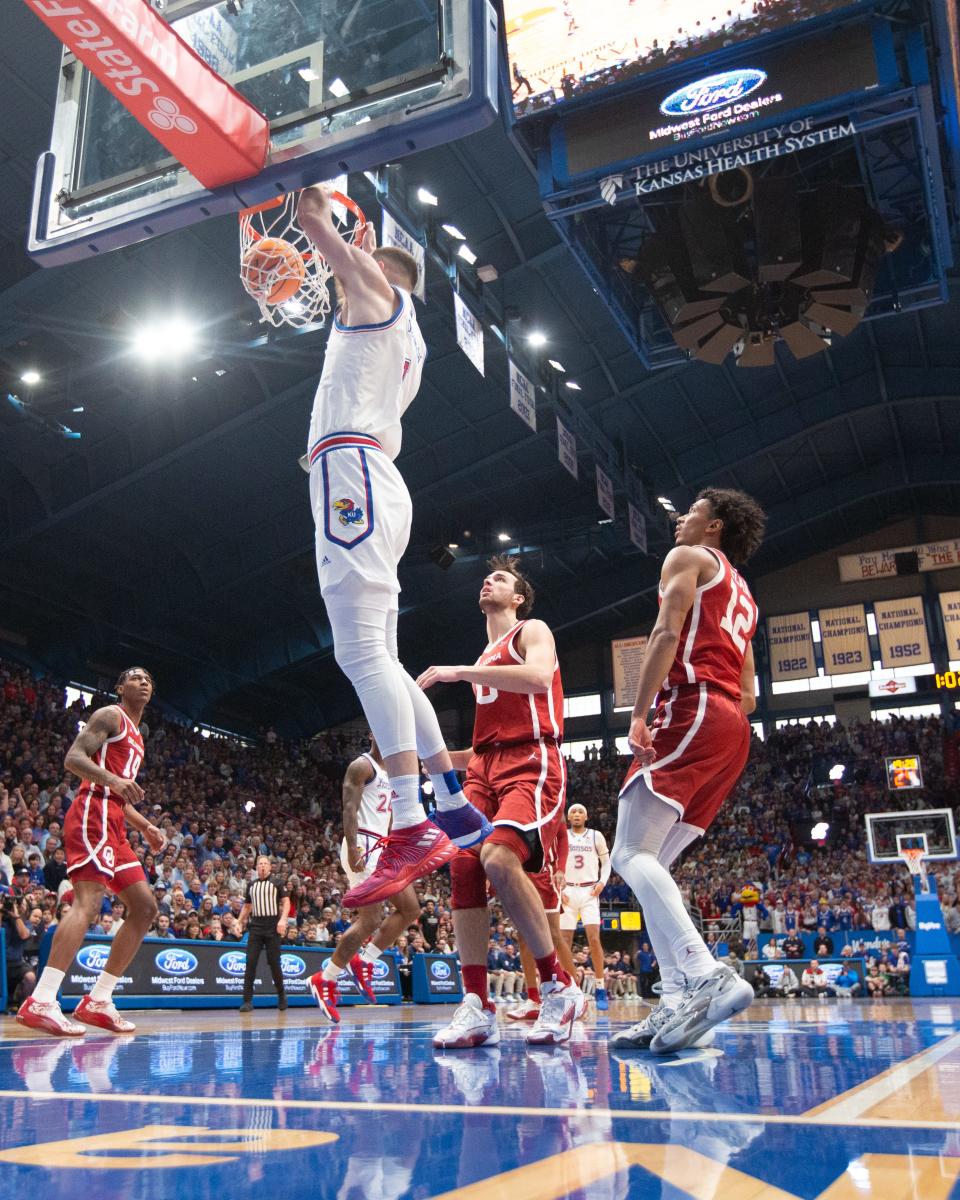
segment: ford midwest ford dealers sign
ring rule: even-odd
[[[660,105],[660,112],[667,116],[680,116],[705,112],[739,101],[762,86],[767,78],[766,72],[755,68],[740,68],[702,78],[675,91],[665,98]]]

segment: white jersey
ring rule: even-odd
[[[391,807],[390,801],[391,789],[387,774],[368,753],[363,755],[375,772],[368,784],[363,788],[358,816],[358,834],[384,838],[390,829]]]
[[[352,326],[342,325],[338,317],[334,320],[327,344],[322,372],[315,396],[311,419],[308,453],[322,437],[333,433],[350,432],[371,435],[377,439],[390,459],[396,459],[401,447],[401,417],[415,397],[419,388],[426,352],[410,293],[395,287],[397,306],[393,316],[383,323]]]
[[[607,856],[607,847],[603,835],[597,831],[587,828],[578,834],[569,829],[568,835],[569,847],[565,875],[565,879],[568,884],[576,886],[592,886],[601,880],[601,855]]]

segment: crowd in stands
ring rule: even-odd
[[[726,0],[726,5],[721,1],[714,10],[690,27],[678,27],[674,36],[664,43],[655,38],[651,44],[641,46],[638,39],[624,42],[623,57],[579,76],[571,72],[561,77],[559,98],[553,87],[537,91],[528,82],[518,64],[513,70],[516,114],[524,116],[551,108],[560,98],[567,100],[594,92],[694,58],[709,54],[770,32],[790,27],[798,21],[831,12],[850,0]],[[577,26],[575,13],[571,8],[568,13],[570,39],[576,38]],[[631,7],[639,11],[644,0],[631,0]],[[571,64],[583,55],[571,52]],[[524,85],[527,91],[521,98],[518,94]]]
[[[908,794],[916,806],[952,804],[953,786],[944,776],[940,721],[926,718],[843,726],[818,722],[783,729],[754,744],[749,767],[707,837],[693,846],[676,869],[685,895],[708,935],[716,937],[720,919],[741,913],[745,885],[757,886],[761,926],[778,934],[912,928],[912,892],[904,870],[870,866],[865,855],[863,812],[910,806],[886,791],[883,756],[915,750],[922,758],[926,789]],[[129,834],[160,905],[152,936],[237,941],[244,893],[259,853],[272,856],[293,900],[286,938],[291,945],[333,946],[350,921],[340,902],[346,885],[339,864],[341,782],[346,765],[363,748],[352,734],[325,733],[306,741],[284,742],[268,727],[255,742],[213,736],[150,711],[146,758],[139,779],[145,789],[145,804],[169,841],[163,853],[154,857],[135,832]],[[62,761],[81,721],[110,696],[67,704],[65,688],[0,659],[0,887],[10,980],[30,989],[39,940],[71,900],[61,841],[64,815],[80,781],[65,771]],[[570,762],[569,795],[588,808],[589,822],[613,841],[618,787],[627,764],[611,747],[597,748],[582,762]],[[446,872],[421,882],[422,920],[399,941],[403,965],[422,949],[456,952]],[[657,968],[642,944],[634,958],[616,951],[608,955],[606,987],[614,995],[648,994]],[[502,952],[510,963],[498,994],[519,992],[515,932],[495,904],[491,908],[491,954]],[[948,928],[960,928],[955,864],[936,872]],[[124,917],[122,901],[106,902],[95,933],[111,937]],[[811,788],[818,761],[845,764],[843,782]],[[634,904],[625,883],[613,875],[601,901],[607,908]],[[895,987],[896,962],[877,961],[880,995]],[[811,826],[822,819],[831,825],[825,842],[810,842]],[[585,951],[577,953],[586,987],[596,986]]]

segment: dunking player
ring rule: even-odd
[[[300,226],[330,265],[343,298],[331,330],[311,418],[308,457],[320,585],[331,626],[336,660],[354,687],[382,755],[391,786],[392,828],[375,872],[344,897],[345,904],[359,907],[385,899],[452,858],[458,845],[473,845],[491,831],[488,823],[466,801],[448,755],[432,706],[400,664],[397,651],[398,565],[408,543],[411,518],[410,494],[393,462],[401,447],[401,417],[418,392],[426,351],[410,296],[419,274],[414,257],[394,247],[376,248],[372,226],[366,228],[362,248],[346,244],[333,224],[328,194],[321,186],[303,191],[298,208]],[[434,824],[428,821],[419,797],[419,753],[432,776],[438,811]]]
[[[535,958],[541,982],[541,1014],[526,1037],[533,1045],[568,1041],[581,994],[556,956],[544,907],[530,876],[548,867],[564,814],[566,773],[562,750],[563,693],[553,634],[541,620],[527,620],[534,599],[533,589],[513,558],[502,556],[490,560],[491,571],[483,581],[479,601],[486,620],[488,644],[475,666],[432,666],[417,679],[423,689],[442,682],[470,682],[477,698],[472,752],[467,765],[458,753],[458,764],[467,766],[466,791],[471,800],[493,820],[494,829],[480,850],[461,851],[451,864],[453,920],[466,994],[448,1025],[434,1036],[434,1046],[453,1049],[495,1044],[500,1040],[495,1011],[488,1001],[486,963],[489,934],[487,879]]]
[[[596,983],[595,1002],[598,1010],[603,1011],[610,1008],[605,988],[604,959],[600,935],[600,911],[599,898],[610,876],[610,856],[603,834],[587,827],[587,809],[578,803],[570,807],[567,814],[569,822],[567,866],[564,875],[566,886],[562,894],[563,908],[559,922],[571,947],[578,920],[583,926],[589,949]]]
[[[371,984],[375,963],[408,926],[419,921],[420,905],[412,885],[408,886],[390,899],[394,910],[385,920],[381,902],[362,907],[351,925],[342,935],[333,953],[321,971],[311,977],[310,988],[320,1008],[331,1021],[339,1023],[339,993],[337,979],[348,966],[370,1003],[377,1003]],[[343,780],[343,840],[341,848],[341,864],[352,889],[371,877],[381,853],[381,844],[387,837],[390,825],[390,785],[376,741],[372,738],[370,752],[361,755],[350,764]]]
[[[154,854],[162,852],[165,836],[134,807],[145,794],[135,780],[145,754],[139,727],[143,712],[153,693],[153,678],[143,667],[125,669],[115,685],[120,703],[98,709],[77,736],[65,758],[65,767],[84,780],[64,820],[64,838],[68,876],[74,890],[75,902],[56,929],[47,963],[33,993],[20,1007],[16,1020],[29,1027],[59,1036],[81,1036],[88,1025],[118,1033],[133,1033],[136,1025],[120,1017],[112,999],[113,990],[157,915],[157,905],[140,863],[126,837],[126,823],[142,833]],[[97,920],[106,888],[120,896],[125,906],[125,921],[111,944],[109,959],[89,995],[80,1000],[72,1021],[62,1014],[57,993],[89,927]]]
[[[746,562],[761,543],[765,516],[754,500],[740,491],[711,488],[703,490],[676,526],[675,544],[661,568],[659,615],[647,645],[628,740],[635,757],[622,786],[612,864],[637,895],[662,975],[661,1003],[644,1020],[611,1039],[614,1047],[648,1047],[655,1053],[665,1053],[695,1044],[716,1024],[749,1006],[754,990],[727,966],[718,966],[687,913],[669,867],[679,854],[707,829],[745,767],[751,733],[746,715],[755,707],[752,637],[757,624],[757,607],[743,578],[731,564]],[[645,720],[656,695],[659,701],[651,728]]]

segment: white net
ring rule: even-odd
[[[239,216],[240,242],[240,276],[245,290],[257,302],[262,321],[276,327],[284,325],[300,328],[324,322],[331,309],[330,267],[297,223],[296,214],[300,192],[293,192],[277,200],[242,211]],[[345,195],[334,191],[331,195],[331,208],[340,233],[348,241],[358,245],[364,230],[364,216],[358,206]]]

